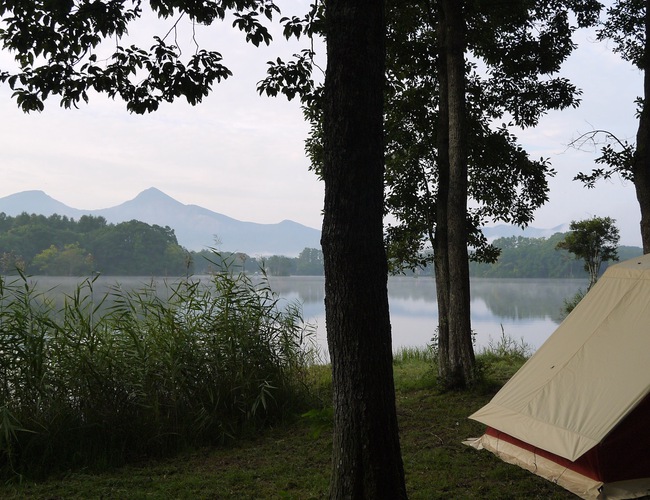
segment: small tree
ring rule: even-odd
[[[88,274],[92,271],[93,257],[87,251],[80,247],[78,243],[66,244],[62,250],[52,245],[35,256],[32,262],[32,268],[37,272],[48,275],[61,276],[80,276]]]
[[[556,249],[564,249],[574,254],[576,259],[584,259],[584,270],[589,273],[590,279],[588,290],[596,283],[602,262],[611,260],[618,261],[618,253],[619,231],[615,224],[615,220],[608,217],[593,217],[593,218],[580,221],[572,221],[570,225],[570,232],[556,245]]]

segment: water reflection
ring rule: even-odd
[[[554,330],[560,320],[564,299],[571,297],[580,288],[587,284],[580,280],[540,279],[535,280],[493,279],[481,278],[472,280],[471,285],[472,328],[476,333],[476,347],[480,349],[497,340],[504,331],[508,336],[522,340],[536,350]],[[404,346],[423,346],[429,343],[435,332],[437,324],[437,307],[435,282],[433,278],[392,277],[389,281],[389,295],[394,349]],[[327,353],[324,305],[324,279],[320,277],[270,277],[271,288],[285,301],[299,301],[303,306],[304,318],[318,327],[317,339],[323,353]],[[163,295],[169,290],[163,284],[174,284],[178,279],[158,280],[142,277],[109,277],[101,276],[93,284],[94,295],[99,298],[116,286],[126,291],[154,284],[158,292]],[[31,281],[36,282],[39,290],[45,291],[58,302],[62,303],[64,294],[71,295],[81,280],[72,278],[33,277]],[[208,285],[210,277],[196,277]]]
[[[561,319],[564,299],[572,297],[580,287],[586,286],[581,280],[541,279],[521,280],[476,279],[472,283],[472,300],[482,300],[492,315],[500,318],[518,320],[549,317],[559,323]]]
[[[534,350],[540,346],[555,329],[561,320],[564,300],[573,296],[578,289],[587,285],[581,280],[559,279],[496,279],[478,278],[471,281],[472,327],[476,334],[475,343],[479,350],[498,340],[502,332],[518,341],[522,340]],[[391,277],[389,281],[389,295],[394,349],[403,346],[423,346],[429,343],[434,335],[437,324],[437,306],[435,280],[430,278]],[[326,353],[324,309],[324,280],[318,277],[271,278],[272,287],[283,297],[303,303],[305,317],[316,323],[319,329],[319,342]]]

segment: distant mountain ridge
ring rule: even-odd
[[[262,255],[277,255],[296,256],[305,248],[320,248],[320,231],[289,220],[274,224],[263,224],[240,221],[192,204],[186,205],[153,187],[141,192],[134,198],[113,207],[94,210],[86,210],[69,207],[39,190],[25,191],[0,198],[0,211],[10,216],[15,216],[24,212],[46,215],[59,214],[78,220],[82,215],[103,216],[110,223],[118,223],[135,219],[146,223],[172,227],[180,244],[187,249],[196,251],[215,246],[215,237],[217,237],[223,250],[243,252],[253,256]],[[531,238],[547,238],[558,232],[567,232],[570,225],[566,223],[552,228],[541,228],[529,227],[525,229],[505,224],[483,228],[484,233],[489,241],[502,237],[521,236]]]
[[[134,198],[114,207],[94,210],[84,210],[70,207],[54,199],[41,190],[25,191],[0,198],[0,211],[10,216],[17,216],[24,212],[48,216],[56,214],[78,220],[82,215],[102,216],[110,223],[118,223],[135,219],[150,224],[172,227],[181,246],[196,251],[216,246],[215,237],[219,242],[219,248],[229,251],[243,252],[253,256],[262,255],[276,255],[296,256],[305,248],[320,248],[320,231],[288,220],[275,224],[263,224],[240,221],[219,213],[194,205],[185,205],[157,189],[152,187],[143,191]]]
[[[483,228],[483,232],[487,239],[491,242],[496,239],[501,238],[506,238],[514,236],[519,236],[529,238],[548,238],[557,233],[564,233],[570,230],[570,223],[566,223],[550,228],[546,228],[526,227],[524,230],[517,226],[504,224]]]

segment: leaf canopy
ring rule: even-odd
[[[549,200],[547,179],[555,173],[547,159],[533,159],[518,142],[513,130],[536,126],[546,111],[578,106],[580,91],[570,81],[558,75],[559,68],[575,47],[570,35],[579,27],[594,24],[601,5],[593,0],[532,2],[523,0],[515,2],[497,2],[477,1],[465,3],[466,108],[470,207],[467,216],[468,241],[474,248],[473,258],[480,261],[494,261],[499,251],[488,244],[480,229],[488,221],[512,223],[523,227],[533,220],[535,210]],[[387,211],[394,219],[387,231],[388,248],[395,268],[414,267],[431,260],[436,218],[435,198],[438,188],[438,160],[437,145],[439,85],[438,66],[439,43],[437,29],[439,14],[434,1],[411,1],[406,8],[403,2],[391,2],[389,11],[388,62],[389,77],[386,124],[387,150]]]
[[[246,41],[256,46],[272,42],[271,34],[260,18],[272,19],[279,9],[272,0],[231,0],[213,1],[191,0],[70,0],[13,0],[0,4],[0,47],[13,55],[17,70],[0,70],[0,81],[8,83],[20,108],[26,112],[44,110],[44,101],[52,94],[59,96],[61,105],[67,108],[89,101],[89,92],[93,91],[124,100],[129,111],[139,113],[155,111],[162,102],[171,102],[182,96],[192,105],[199,103],[211,91],[213,84],[233,75],[222,62],[222,55],[217,51],[197,48],[194,54],[184,58],[180,47],[166,40],[184,15],[194,24],[211,24],[225,19],[228,13],[233,14],[233,26],[244,33]],[[149,48],[121,44],[127,36],[130,24],[143,16],[144,3],[161,19],[176,19],[167,35],[154,37]],[[100,45],[108,40],[113,46],[108,57],[99,59]]]

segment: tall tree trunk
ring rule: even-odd
[[[644,55],[641,69],[644,71],[644,99],[639,120],[639,125],[636,138],[636,149],[633,167],[635,189],[640,208],[641,216],[640,228],[644,255],[650,253],[650,153],[649,149],[650,145],[650,22],[650,0],[645,1],[645,40]]]
[[[444,77],[440,79],[441,87],[441,102],[445,100],[447,129],[447,152],[440,157],[448,162],[448,167],[440,163],[440,169],[448,171],[448,188],[446,210],[447,267],[448,291],[447,305],[448,343],[440,353],[439,375],[441,383],[448,388],[463,387],[474,381],[475,361],[472,340],[470,308],[470,288],[467,243],[467,208],[468,182],[465,107],[465,26],[463,16],[463,3],[456,0],[440,0],[440,31],[442,38],[442,50],[440,56]],[[437,232],[444,228],[438,227]]]
[[[398,433],[392,365],[392,348],[387,289],[387,262],[383,242],[383,93],[385,56],[384,39],[385,27],[383,2],[371,0],[330,0],[326,2],[328,59],[325,82],[324,135],[325,158],[323,172],[325,184],[324,222],[321,241],[324,255],[327,336],[333,374],[334,400],[334,436],[330,498],[386,498],[397,499],[406,498],[404,476]]]
[[[448,95],[447,61],[442,55],[446,53],[446,24],[443,20],[444,16],[441,5],[438,3],[438,17],[437,34],[439,46],[438,71],[440,97],[439,102],[439,113],[437,132],[438,164],[438,190],[436,194],[436,220],[434,254],[434,265],[438,311],[438,379],[444,382],[453,368],[450,363],[449,314],[450,281],[449,272],[448,237],[448,214],[449,170],[449,118]]]

